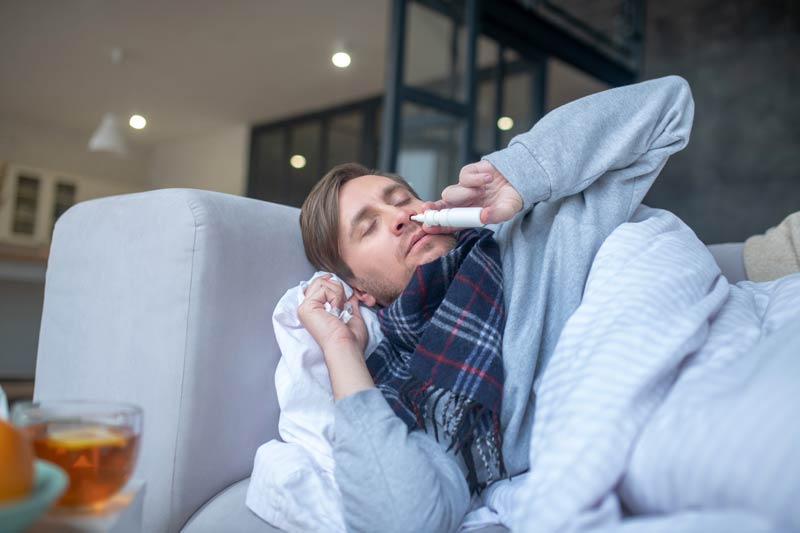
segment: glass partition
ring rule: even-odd
[[[402,108],[402,128],[398,158],[398,173],[408,180],[423,200],[435,200],[440,198],[442,189],[451,183],[457,182],[460,168],[459,151],[463,135],[464,120],[460,118],[428,107],[406,102]]]
[[[466,33],[463,25],[459,21],[459,11],[463,2],[455,2],[445,7],[450,11],[449,16],[419,3],[411,2],[407,8],[407,31],[405,39],[405,51],[404,80],[406,85],[426,90],[446,99],[461,101],[465,99],[464,81],[465,65]]]

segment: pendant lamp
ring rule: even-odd
[[[102,151],[111,152],[121,156],[127,155],[128,151],[124,136],[120,128],[120,123],[117,116],[112,113],[106,113],[103,117],[100,124],[90,139],[88,146],[90,151]]]

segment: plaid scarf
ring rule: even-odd
[[[385,336],[366,362],[376,384],[395,412],[412,430],[432,426],[438,442],[440,429],[449,442],[449,449],[461,454],[468,469],[467,480],[471,493],[479,492],[496,477],[505,477],[499,417],[502,399],[503,379],[501,345],[505,319],[500,254],[492,230],[462,230],[454,250],[436,260],[417,267],[409,284],[398,299],[378,313],[381,328]],[[486,474],[484,483],[478,481],[476,455],[480,458]]]

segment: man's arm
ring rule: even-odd
[[[363,353],[367,338],[367,331],[354,296],[351,300],[354,315],[346,325],[324,309],[325,301],[340,309],[346,300],[342,286],[325,275],[314,280],[306,290],[305,299],[298,309],[298,317],[322,348],[328,370],[335,399],[335,437],[334,448],[335,474],[343,499],[345,521],[350,531],[451,531],[457,529],[468,509],[470,497],[464,476],[454,456],[443,451],[431,436],[419,431],[409,432],[404,422],[396,416],[374,383],[365,363]]]
[[[669,156],[687,145],[692,125],[694,106],[688,83],[677,75],[608,90],[576,100],[549,113],[528,132],[514,137],[508,147],[484,157],[511,183],[523,200],[522,212],[528,212],[537,202],[553,201],[585,191],[592,186],[592,199],[587,194],[587,208],[593,199],[604,215],[616,218],[616,224],[624,222],[639,205]]]
[[[469,507],[470,497],[464,474],[458,465],[454,456],[445,452],[431,435],[418,430],[409,432],[404,422],[396,416],[380,391],[374,388],[358,392],[335,402],[335,477],[342,493],[345,519],[348,530],[393,532],[440,531],[444,532],[457,530]]]

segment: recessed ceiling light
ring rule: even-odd
[[[143,129],[147,125],[147,121],[142,115],[135,114],[130,117],[129,121],[129,125],[133,128],[139,130]]]
[[[507,116],[502,116],[497,121],[497,127],[501,130],[506,131],[512,129],[514,125],[514,122],[512,118]]]
[[[306,158],[302,155],[296,154],[291,156],[290,160],[290,164],[293,168],[298,169],[303,169],[306,165]]]
[[[345,52],[337,52],[332,56],[331,60],[334,65],[340,68],[345,68],[349,66],[351,62],[351,58],[349,54]]]

